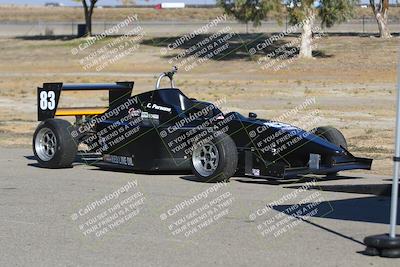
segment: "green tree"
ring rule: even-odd
[[[220,6],[224,9],[227,14],[235,17],[239,21],[243,23],[247,23],[252,22],[254,26],[259,26],[262,20],[266,19],[270,12],[275,11],[280,12],[282,5],[280,0],[220,0],[219,2]]]
[[[378,25],[379,33],[381,38],[390,38],[392,37],[388,27],[388,16],[389,4],[389,0],[370,0],[370,5],[372,9]]]
[[[321,26],[330,27],[337,23],[340,23],[345,21],[352,16],[357,0],[322,0],[318,1],[310,0],[289,0],[287,3],[287,7],[290,23],[300,25],[302,29],[299,57],[308,58],[312,58],[312,31],[317,18],[321,19]]]
[[[330,27],[337,23],[345,21],[352,16],[354,6],[357,0],[322,0],[318,1],[312,0],[286,0],[285,2],[289,17],[289,22],[293,25],[299,25],[301,28],[301,40],[299,56],[306,58],[312,58],[312,32],[316,19],[320,18],[322,26]],[[274,11],[282,13],[283,8],[282,1],[278,0],[221,0],[220,4],[228,15],[232,15],[238,20],[245,23],[251,22],[258,27],[265,18]]]

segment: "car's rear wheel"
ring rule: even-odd
[[[336,145],[345,148],[343,149],[347,149],[347,142],[343,134],[337,129],[333,127],[329,126],[324,126],[322,127],[318,127],[313,130],[314,134]],[[329,172],[331,173],[327,173],[327,176],[336,176],[338,172]]]
[[[229,135],[222,133],[214,137],[206,139],[210,141],[202,143],[201,141],[197,144],[194,147],[191,160],[191,165],[193,173],[201,180],[205,182],[217,182],[228,181],[230,177],[234,175],[237,167],[238,157],[236,145]]]
[[[47,168],[63,168],[70,167],[75,159],[77,151],[77,144],[71,134],[72,126],[68,121],[57,119],[49,119],[42,122],[38,125],[33,137],[33,152],[40,165]]]

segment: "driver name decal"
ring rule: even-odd
[[[158,110],[167,112],[171,112],[171,108],[166,107],[157,105],[158,104],[152,103],[154,104],[148,103],[146,107],[149,108]]]

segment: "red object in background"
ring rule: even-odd
[[[153,7],[156,9],[161,9],[161,7],[162,9],[161,4],[158,4]]]

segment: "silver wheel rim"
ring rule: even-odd
[[[43,161],[47,161],[51,160],[54,156],[56,151],[57,146],[57,142],[56,137],[54,133],[51,129],[47,128],[42,128],[38,133],[36,136],[35,143],[35,150],[38,157]]]
[[[192,162],[195,169],[199,174],[206,177],[211,175],[214,173],[218,166],[219,160],[219,153],[217,147],[212,143],[207,143],[203,145],[196,148],[193,153],[192,158]]]

